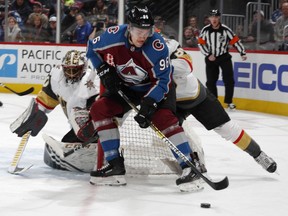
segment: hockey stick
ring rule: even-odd
[[[21,92],[17,92],[12,89],[4,84],[2,83],[0,83],[0,87],[1,86],[18,95],[18,96],[22,96],[32,93],[34,91],[34,87],[30,87],[30,88],[26,90]]]
[[[161,140],[165,142],[172,151],[176,154],[200,177],[210,186],[215,190],[220,190],[224,189],[228,187],[229,183],[227,176],[222,180],[218,182],[214,182],[209,179],[201,173],[187,157],[170,141],[152,122],[148,122],[150,123],[150,126],[153,130],[159,137]],[[121,90],[118,90],[118,93],[138,114],[139,110],[130,100]]]
[[[33,165],[28,166],[23,168],[19,167],[18,166],[19,163],[22,155],[28,142],[31,132],[30,130],[23,135],[19,145],[11,163],[8,169],[8,172],[12,174],[20,174],[26,171],[32,167]]]

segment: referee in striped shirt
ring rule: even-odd
[[[241,55],[243,61],[245,61],[247,58],[244,46],[241,44],[240,40],[230,28],[220,22],[221,13],[216,9],[210,11],[210,17],[209,15],[210,24],[204,27],[201,31],[198,41],[198,45],[201,51],[205,55],[206,71],[206,86],[217,98],[218,96],[216,84],[219,78],[219,68],[223,69],[222,70],[222,76],[225,87],[225,92],[224,103],[226,103],[229,109],[234,109],[237,107],[233,104],[234,84],[235,84],[234,80],[233,67],[231,58],[233,57],[228,53],[229,45],[233,45],[238,51]]]

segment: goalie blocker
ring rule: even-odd
[[[47,115],[41,110],[40,110],[35,98],[32,98],[30,103],[28,107],[10,126],[10,130],[18,135],[18,137],[22,137],[27,131],[31,131],[31,136],[36,136],[39,132],[45,125],[48,119]]]

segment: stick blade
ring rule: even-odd
[[[8,169],[8,173],[12,174],[17,175],[21,174],[30,169],[33,165],[34,164],[30,165],[26,167],[22,168],[18,167],[11,167],[11,165]]]
[[[218,190],[222,190],[228,187],[229,185],[229,181],[227,175],[224,179],[218,182],[212,182],[212,184],[209,184],[213,189]]]
[[[32,87],[28,89],[25,91],[16,93],[20,96],[22,96],[27,95],[33,92],[34,91],[34,87]]]

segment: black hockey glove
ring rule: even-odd
[[[151,118],[155,112],[157,108],[157,104],[154,99],[150,98],[151,97],[147,97],[145,98],[144,98],[140,106],[140,109],[138,113],[134,118],[137,123],[138,123],[141,128],[146,128],[150,126],[150,122]]]
[[[101,81],[101,82],[105,88],[107,90],[113,93],[117,93],[117,92],[120,88],[120,81],[121,81],[116,71],[115,67],[111,66],[105,62],[97,69],[97,73]]]

